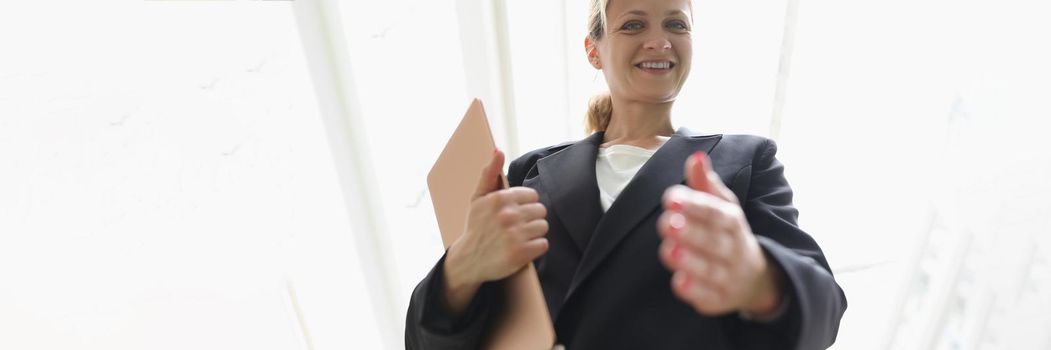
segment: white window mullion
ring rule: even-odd
[[[455,0],[463,52],[464,70],[468,95],[482,99],[497,143],[509,156],[520,154],[514,104],[514,94],[511,73],[510,46],[508,37],[506,7],[502,0]]]
[[[363,273],[384,344],[387,349],[399,349],[402,343],[403,323],[398,316],[405,314],[394,297],[401,295],[393,260],[386,238],[386,225],[384,221],[383,206],[379,199],[378,182],[371,170],[373,165],[368,150],[363,123],[352,78],[350,54],[343,31],[336,2],[325,0],[305,0],[293,2],[305,54],[308,60],[330,146],[350,220],[356,246],[356,252]]]

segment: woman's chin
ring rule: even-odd
[[[674,100],[680,91],[679,86],[672,84],[637,84],[633,90],[638,99],[646,101],[659,102],[668,102]]]
[[[660,104],[672,102],[677,98],[678,91],[666,91],[659,93],[655,93],[651,91],[651,92],[644,94],[640,94],[638,100],[645,102],[656,104]]]

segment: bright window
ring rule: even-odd
[[[359,268],[347,216],[289,2],[148,1],[118,2],[9,2],[0,7],[0,120],[0,323],[0,349],[302,349],[306,341],[290,296],[294,293],[315,349],[378,348],[378,332]]]

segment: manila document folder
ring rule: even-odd
[[[480,100],[474,99],[462,120],[428,174],[428,185],[444,246],[448,248],[465,230],[471,197],[480,179],[481,171],[489,162],[496,148],[486,116]],[[496,324],[487,326],[489,332],[484,348],[499,350],[509,349],[542,350],[552,349],[555,340],[554,329],[534,265],[530,263],[501,282],[506,305]],[[503,180],[503,187],[507,187],[506,176]]]

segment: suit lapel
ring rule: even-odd
[[[579,250],[583,251],[602,214],[595,172],[595,163],[598,147],[603,139],[603,133],[599,132],[537,162],[539,178],[552,205]]]
[[[709,152],[721,139],[721,135],[701,136],[691,136],[688,130],[681,128],[641,168],[594,227],[594,236],[586,247],[564,300],[568,301],[575,291],[615,248],[617,244],[636,228],[646,217],[659,208],[662,194],[669,187],[684,182],[684,165],[687,158],[696,151]],[[587,198],[588,205],[599,206],[594,170],[595,154],[587,160],[582,159],[576,160],[587,164],[587,175],[589,183],[595,192]],[[585,205],[579,202],[568,205]],[[562,200],[574,198],[570,196]]]

